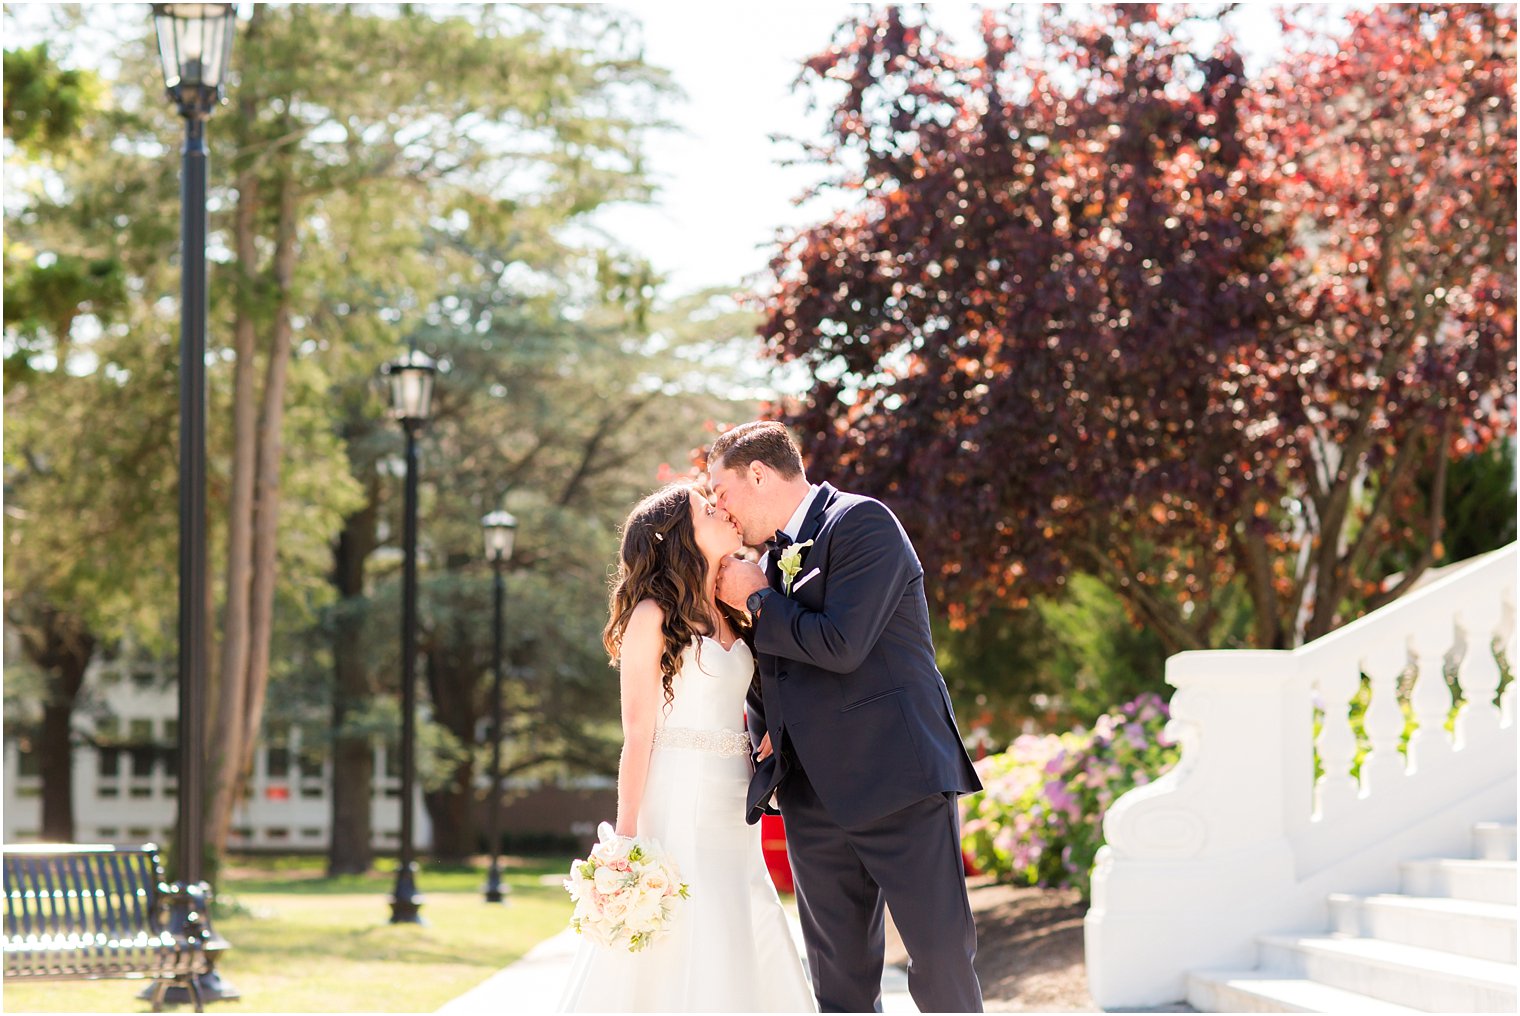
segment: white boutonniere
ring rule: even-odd
[[[776,564],[783,578],[783,595],[790,595],[793,583],[801,567],[801,551],[814,543],[813,539],[799,543],[793,543],[782,552]]]

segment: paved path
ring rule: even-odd
[[[521,959],[441,1007],[437,1012],[457,1016],[480,1013],[553,1012],[558,1004],[571,963],[581,940],[572,930],[567,930],[539,944]],[[885,968],[883,980],[883,1011],[889,1013],[914,1013],[919,1012],[907,992],[907,975],[902,969],[890,965]],[[788,909],[789,922],[801,955],[802,949],[800,926],[795,915]]]

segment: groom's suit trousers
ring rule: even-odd
[[[909,955],[909,991],[921,1012],[982,1012],[982,997],[973,966],[977,939],[961,867],[959,822],[954,793],[935,794],[886,816],[856,827],[843,828],[832,821],[801,766],[794,767],[778,790],[815,995],[823,1012],[880,1012],[884,941],[883,904],[887,905]]]

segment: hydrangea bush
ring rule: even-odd
[[[1090,874],[1102,837],[1102,819],[1110,805],[1128,790],[1156,779],[1176,762],[1181,750],[1165,738],[1163,730],[1169,715],[1165,702],[1156,694],[1146,694],[1099,718],[1090,731],[1079,730],[1059,735],[1023,735],[1005,751],[976,762],[985,790],[962,798],[963,843],[976,866],[984,873],[1025,885],[1078,888],[1086,899],[1090,889]]]

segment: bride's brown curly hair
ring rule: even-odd
[[[624,633],[634,608],[643,600],[653,600],[663,611],[662,631],[664,640],[660,661],[665,704],[668,709],[674,699],[673,680],[685,649],[702,636],[717,637],[716,619],[712,617],[703,591],[709,565],[696,542],[690,499],[692,484],[673,483],[653,492],[634,507],[623,526],[618,566],[609,597],[609,620],[603,632],[603,643],[614,666],[619,662]],[[750,627],[748,616],[720,602],[718,608],[736,633],[747,638]]]

